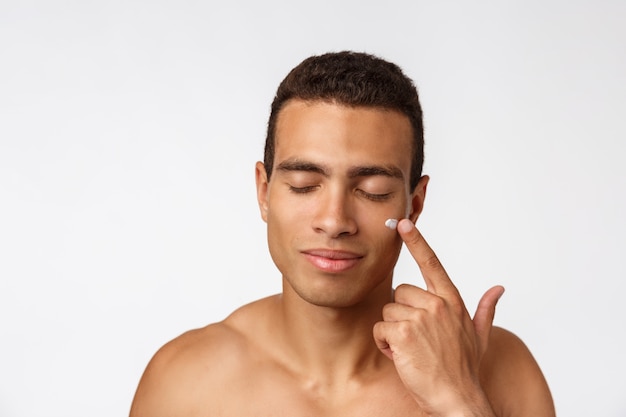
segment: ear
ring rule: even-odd
[[[426,195],[427,186],[429,181],[429,176],[425,175],[420,178],[417,185],[413,191],[411,199],[411,210],[409,215],[409,219],[414,223],[416,222],[420,215],[423,209]]]
[[[257,194],[257,199],[262,219],[267,223],[268,203],[268,185],[267,173],[264,164],[261,162],[257,162],[255,166],[255,175]]]

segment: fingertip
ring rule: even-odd
[[[495,309],[495,306],[503,295],[505,291],[504,287],[500,285],[496,285],[485,292],[481,298],[479,304],[492,305]]]
[[[407,219],[402,219],[398,222],[397,226],[397,230],[401,233],[408,233],[415,229],[416,229],[415,226],[411,220]]]
[[[499,285],[493,288],[496,289],[497,289],[497,294],[496,301],[499,301],[501,297],[502,297],[505,292],[506,288],[500,285]]]

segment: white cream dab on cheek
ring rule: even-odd
[[[385,222],[385,226],[390,229],[395,230],[397,226],[398,222],[398,220],[396,219],[387,219]]]

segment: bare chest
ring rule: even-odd
[[[297,381],[280,378],[269,378],[266,373],[264,379],[250,375],[247,381],[229,390],[223,390],[218,400],[220,406],[207,415],[270,417],[375,417],[398,417],[415,416],[424,416],[399,380],[385,379],[368,384],[349,384],[330,387],[312,387]]]

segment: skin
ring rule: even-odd
[[[414,224],[423,209],[428,179],[425,175],[412,191],[409,186],[411,131],[409,120],[400,113],[375,108],[349,107],[323,102],[290,101],[280,113],[277,126],[275,168],[270,181],[262,163],[256,165],[257,195],[261,216],[267,224],[269,252],[282,275],[283,293],[243,306],[223,321],[183,334],[160,349],[148,365],[137,390],[130,413],[131,417],[216,416],[555,416],[554,407],[545,379],[527,347],[510,332],[492,326],[496,304],[504,289],[496,285],[485,293],[473,317],[468,313],[457,290],[433,252]],[[419,268],[412,280],[417,283],[420,269],[425,286],[404,284],[392,291],[393,269],[403,243],[409,250]],[[404,218],[394,232],[383,225],[387,218]]]

